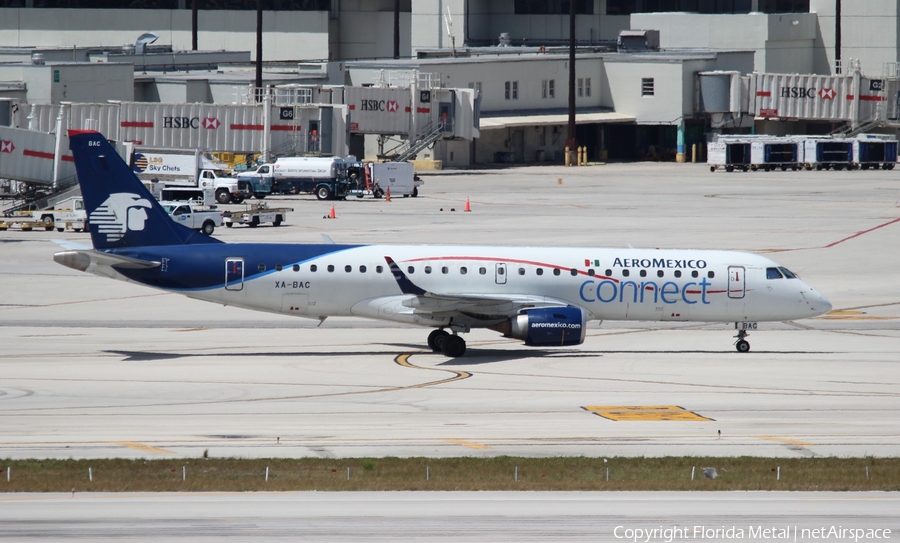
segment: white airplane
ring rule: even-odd
[[[174,223],[101,134],[93,131],[70,131],[70,143],[88,214],[93,247],[65,245],[53,260],[71,268],[186,295],[192,298],[250,309],[323,320],[331,315],[374,318],[433,328],[427,346],[452,358],[464,355],[467,344],[459,334],[485,327],[537,347],[570,346],[583,343],[588,320],[734,322],[738,331],[735,347],[742,353],[750,350],[746,334],[762,321],[784,321],[819,316],[831,310],[830,301],[790,271],[764,256],[731,251],[461,246],[393,246],[371,245],[226,243]]]

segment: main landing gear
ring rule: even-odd
[[[449,333],[442,329],[435,329],[429,335],[427,341],[428,346],[435,352],[441,352],[446,356],[455,358],[464,355],[466,348],[466,343],[464,339],[458,335]]]
[[[738,352],[745,353],[750,351],[750,346],[749,342],[744,339],[748,336],[748,332],[745,330],[738,330],[737,341],[735,342],[735,346]]]

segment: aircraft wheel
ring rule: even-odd
[[[443,340],[442,351],[444,355],[453,358],[459,357],[463,356],[466,350],[466,343],[464,339],[457,335],[449,335]]]
[[[750,351],[750,345],[748,341],[744,340],[739,340],[735,345],[738,352],[745,353]]]
[[[428,346],[432,351],[437,352],[441,352],[444,340],[451,335],[445,331],[441,329],[434,329],[429,335],[427,341]]]

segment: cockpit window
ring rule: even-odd
[[[767,279],[771,280],[774,279],[778,279],[783,278],[782,274],[778,269],[773,267],[774,268],[768,268],[766,269]]]
[[[795,274],[786,268],[784,267],[779,267],[778,270],[788,279],[799,279],[799,277]]]

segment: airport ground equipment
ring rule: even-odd
[[[192,229],[197,230],[206,235],[212,235],[216,226],[221,226],[224,222],[224,213],[218,210],[213,206],[208,207],[195,204],[191,202],[169,201],[161,201],[160,203],[164,211],[177,223]]]
[[[225,226],[230,228],[235,224],[244,224],[250,227],[255,227],[263,223],[271,223],[276,227],[281,225],[286,221],[288,212],[293,212],[294,208],[279,207],[281,208],[269,208],[266,203],[261,202],[250,206],[247,210],[241,211],[224,211],[223,220]]]

